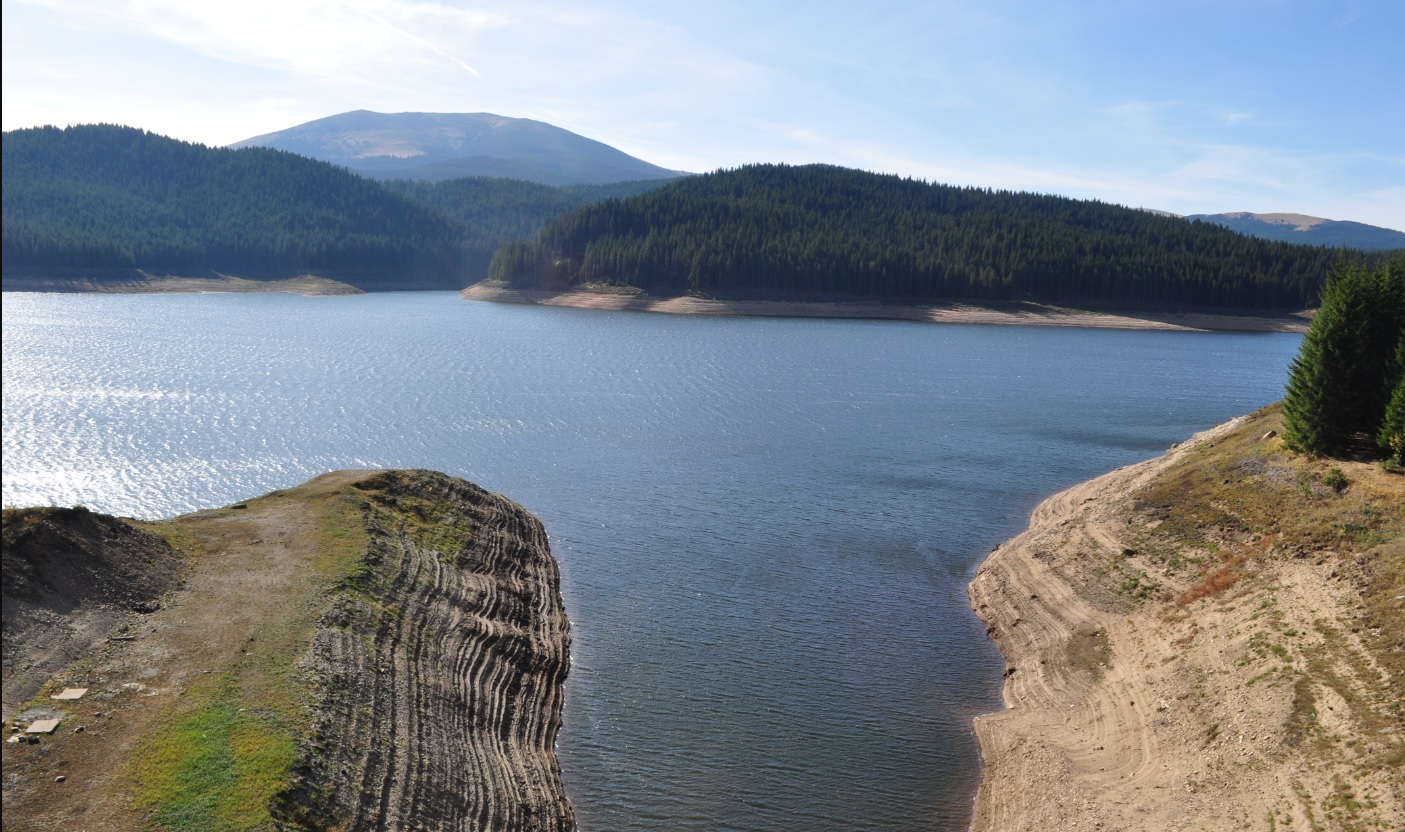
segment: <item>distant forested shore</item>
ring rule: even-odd
[[[1329,267],[1345,258],[1371,266],[1388,254],[1266,241],[1217,226],[1093,201],[938,184],[823,165],[756,165],[670,180],[563,186],[481,177],[434,182],[374,181],[332,164],[268,148],[216,149],[113,124],[8,131],[3,140],[3,272],[11,286],[92,285],[122,274],[139,281],[163,275],[202,279],[227,275],[268,281],[315,275],[365,289],[459,289],[489,277],[524,290],[562,291],[591,286],[623,287],[656,295],[770,300],[1015,301],[1085,307],[1256,312],[1314,307]]]
[[[687,178],[643,195],[588,206],[557,219],[532,240],[507,244],[496,253],[489,275],[523,288],[569,287],[597,283],[625,285],[660,294],[698,293],[728,297],[875,297],[901,299],[1029,300],[1046,303],[1259,310],[1313,306],[1328,268],[1344,256],[1343,250],[1279,243],[1248,237],[1210,223],[1194,222],[1094,201],[938,184],[829,166],[756,165]],[[1353,252],[1352,257],[1372,261],[1383,255]]]

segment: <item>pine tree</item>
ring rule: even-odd
[[[1344,449],[1362,418],[1363,400],[1369,397],[1358,381],[1366,374],[1361,367],[1373,282],[1371,274],[1357,264],[1338,264],[1333,269],[1323,290],[1321,305],[1290,368],[1289,382],[1284,400],[1285,439],[1290,448],[1302,452],[1333,454]],[[1369,394],[1374,395],[1376,387],[1373,383]]]
[[[1393,257],[1378,270],[1375,277],[1375,291],[1370,311],[1371,323],[1368,334],[1367,354],[1365,360],[1376,367],[1376,377],[1363,379],[1364,384],[1370,385],[1373,395],[1362,404],[1375,419],[1363,422],[1361,427],[1373,436],[1377,433],[1382,419],[1405,370],[1405,254]]]
[[[1405,336],[1402,336],[1395,351],[1394,362],[1397,377],[1392,395],[1386,407],[1376,436],[1378,447],[1385,456],[1397,465],[1405,465]]]

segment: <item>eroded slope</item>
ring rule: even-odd
[[[1291,456],[1282,450],[1276,406],[1204,433],[1160,459],[1124,468],[1054,496],[1034,511],[1029,530],[993,552],[970,586],[971,599],[1010,665],[1004,694],[1009,710],[977,721],[987,768],[976,806],[975,830],[1123,829],[1128,830],[1368,830],[1405,828],[1405,717],[1400,696],[1405,670],[1405,480],[1367,463],[1328,462]]]

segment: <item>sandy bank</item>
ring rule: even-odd
[[[127,294],[245,293],[280,292],[309,296],[321,296],[363,294],[361,289],[336,280],[309,275],[279,280],[253,280],[227,275],[197,277],[154,275],[132,269],[128,270],[114,270],[94,276],[81,272],[66,274],[4,276],[3,287],[5,292],[37,292]]]
[[[1391,651],[1390,621],[1375,621],[1362,576],[1401,561],[1400,516],[1405,505],[1405,482],[1366,463],[1343,464],[1353,484],[1345,498],[1309,478],[1285,479],[1286,491],[1307,489],[1318,503],[1347,500],[1353,490],[1366,495],[1364,504],[1395,513],[1379,534],[1386,542],[1362,553],[1276,548],[1289,534],[1242,535],[1195,551],[1220,551],[1203,566],[1180,567],[1146,548],[1160,522],[1135,506],[1138,492],[1203,463],[1195,456],[1235,442],[1253,450],[1266,478],[1297,463],[1277,453],[1258,413],[1201,433],[1162,457],[1114,471],[1049,498],[1034,511],[1027,531],[993,551],[968,587],[971,601],[1008,663],[1003,695],[1008,710],[976,720],[986,768],[974,811],[973,832],[1084,830],[1328,830],[1405,828],[1405,748],[1398,682],[1380,659]],[[1232,567],[1237,584],[1187,602]]]
[[[1305,332],[1310,319],[1300,315],[1246,316],[1199,313],[1117,313],[1097,312],[1030,303],[1015,303],[998,306],[959,302],[931,305],[906,305],[877,302],[722,300],[694,297],[655,297],[624,292],[579,290],[560,292],[525,291],[488,280],[460,291],[465,300],[690,315],[904,320],[921,322],[1004,325],[1083,327],[1152,330],[1208,331]]]

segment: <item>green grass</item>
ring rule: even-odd
[[[269,808],[272,797],[285,786],[298,755],[297,744],[283,716],[275,711],[250,711],[241,708],[238,688],[227,682],[215,690],[191,691],[191,697],[200,703],[176,717],[170,728],[148,737],[133,758],[134,778],[138,787],[136,802],[157,828],[182,832],[242,832],[274,828]]]

